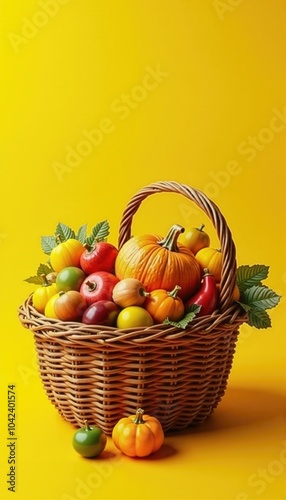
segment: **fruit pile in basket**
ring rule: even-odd
[[[77,233],[65,224],[59,222],[53,236],[42,236],[41,246],[44,253],[49,256],[47,264],[39,264],[36,275],[24,281],[38,285],[32,296],[32,304],[37,311],[51,319],[81,322],[88,325],[102,325],[120,328],[146,327],[161,323],[165,323],[184,328],[197,316],[209,315],[218,309],[223,256],[220,249],[211,246],[210,236],[204,230],[204,225],[185,229],[178,225],[173,225],[165,237],[152,234],[142,234],[133,236],[119,249],[107,241],[110,227],[106,220],[95,225],[87,237],[87,225],[81,226]],[[261,283],[268,275],[268,267],[263,265],[252,266],[240,266],[237,271],[237,281],[234,288],[233,299],[247,312],[249,324],[258,328],[266,328],[272,325],[267,310],[277,305],[280,298],[274,291]]]

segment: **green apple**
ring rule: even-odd
[[[84,457],[89,458],[98,456],[105,448],[107,441],[107,437],[99,427],[95,426],[90,426],[85,420],[85,426],[76,431],[73,437],[72,444],[75,451]]]

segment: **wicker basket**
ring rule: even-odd
[[[225,392],[232,364],[239,327],[246,319],[245,313],[232,299],[236,276],[235,248],[230,231],[218,207],[201,192],[190,187],[176,182],[157,182],[144,187],[131,199],[123,214],[119,232],[119,248],[129,239],[132,220],[142,201],[152,193],[173,192],[185,196],[206,213],[217,232],[223,255],[223,265],[219,308],[212,315],[196,318],[187,329],[183,329],[161,324],[146,328],[122,329],[47,319],[32,307],[31,294],[19,309],[19,318],[23,326],[30,329],[34,335],[41,378],[47,395],[64,419],[76,425],[82,425],[85,419],[101,428],[109,436],[119,418],[132,414],[140,407],[160,420],[165,431],[179,429],[203,422],[215,409]]]

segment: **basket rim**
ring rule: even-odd
[[[224,330],[231,332],[238,329],[239,326],[247,320],[247,315],[240,305],[235,303],[222,313],[217,310],[210,315],[195,318],[189,326],[184,329],[176,326],[165,324],[157,324],[146,327],[145,326],[133,328],[119,329],[116,327],[97,325],[86,325],[80,322],[69,322],[46,317],[35,309],[32,304],[32,292],[21,305],[18,309],[18,317],[23,326],[31,331],[35,334],[55,340],[59,339],[87,342],[94,342],[115,344],[124,341],[139,343],[158,340],[176,341],[183,340],[190,337],[194,338],[211,335],[222,334]]]

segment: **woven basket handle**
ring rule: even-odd
[[[225,311],[233,302],[233,294],[236,281],[236,252],[230,229],[229,229],[225,219],[216,204],[211,201],[204,193],[187,185],[172,181],[160,181],[148,185],[140,190],[132,197],[123,213],[119,231],[118,248],[120,249],[125,242],[130,239],[131,233],[131,226],[134,215],[145,198],[155,193],[166,192],[172,192],[180,194],[191,200],[202,210],[203,210],[210,219],[217,233],[220,242],[222,255],[222,270],[219,307],[221,311]]]

